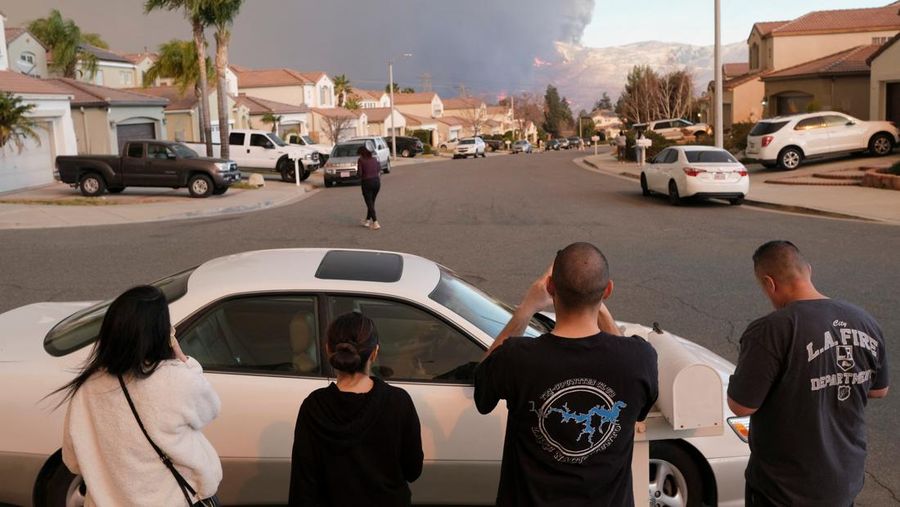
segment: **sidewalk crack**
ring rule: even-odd
[[[893,499],[895,503],[900,504],[900,497],[887,485],[880,480],[878,478],[875,474],[867,470],[864,472],[867,476],[871,477],[873,481],[887,491]]]

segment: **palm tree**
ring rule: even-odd
[[[352,92],[352,87],[350,82],[346,75],[343,74],[334,76],[333,80],[334,86],[334,91],[338,97],[338,105],[343,106],[348,99],[348,95]]]
[[[34,139],[40,144],[40,140],[35,130],[38,126],[36,122],[27,115],[35,106],[34,104],[25,104],[23,99],[3,91],[0,95],[0,150],[4,149],[10,143],[16,147],[18,153],[23,152],[25,140]]]
[[[89,52],[84,50],[83,45],[88,44],[100,47],[109,47],[98,34],[88,33],[82,33],[77,24],[71,19],[64,19],[59,10],[53,9],[47,17],[34,20],[28,24],[28,30],[47,47],[51,55],[50,70],[67,78],[76,78],[79,71],[90,79],[97,73],[97,57]]]
[[[150,68],[145,72],[142,83],[144,87],[152,86],[159,78],[171,78],[181,93],[185,92],[188,88],[192,89],[198,103],[202,103],[199,85],[199,70],[197,66],[196,47],[192,41],[174,39],[158,46],[158,58]],[[207,73],[213,73],[214,69],[208,56],[205,60]]]
[[[216,54],[215,61],[217,81],[218,118],[220,139],[220,156],[225,159],[229,159],[229,111],[227,101],[227,92],[226,75],[228,67],[228,48],[230,41],[232,24],[242,5],[243,0],[208,0],[204,10],[204,20],[206,24],[215,27]]]
[[[360,109],[361,105],[359,99],[355,96],[351,96],[346,99],[343,105],[346,109],[351,110],[355,110]]]
[[[278,124],[282,119],[282,115],[276,115],[270,112],[266,112],[261,118],[262,123],[270,123],[272,126],[272,133],[276,133]]]
[[[191,24],[194,44],[196,48],[197,66],[199,73],[198,85],[200,90],[200,105],[199,109],[201,126],[201,142],[206,143],[207,156],[212,156],[211,121],[209,113],[208,88],[208,82],[207,69],[204,61],[207,54],[207,47],[204,30],[206,26],[203,17],[203,10],[205,6],[205,0],[146,0],[144,4],[145,14],[157,10],[182,10]]]

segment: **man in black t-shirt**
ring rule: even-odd
[[[746,506],[850,506],[863,486],[866,449],[865,407],[869,399],[887,396],[889,381],[885,342],[877,322],[863,310],[846,302],[829,299],[816,290],[811,280],[811,268],[792,242],[772,241],[761,246],[753,256],[756,277],[776,310],[768,315],[751,323],[742,336],[738,364],[728,388],[728,405],[737,416],[751,415],[750,440],[751,454],[746,472]]]
[[[631,467],[635,422],[644,420],[658,396],[657,354],[650,344],[638,337],[622,337],[603,302],[613,292],[606,259],[596,247],[587,243],[574,243],[558,253],[551,269],[535,282],[475,372],[475,402],[480,413],[490,413],[502,398],[507,402],[508,415],[497,506],[633,506]],[[536,338],[514,337],[522,334],[534,313],[553,305],[557,315],[554,331]]]

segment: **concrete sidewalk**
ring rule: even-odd
[[[20,229],[109,225],[199,218],[255,211],[296,202],[317,192],[317,186],[305,181],[299,187],[293,184],[267,179],[265,187],[257,189],[232,188],[224,195],[198,199],[189,197],[187,189],[129,188],[120,194],[110,194],[95,198],[85,198],[69,186],[61,183],[56,183],[34,189],[0,195],[0,229]]]
[[[860,167],[887,167],[900,160],[900,153],[879,158],[851,158],[809,163],[793,171],[782,171],[764,168],[754,164],[748,166],[751,179],[750,192],[744,204],[791,212],[795,212],[842,218],[854,218],[900,225],[900,192],[896,191],[838,184],[834,185],[814,185],[784,184],[786,180],[801,180],[816,173],[824,173],[846,171]],[[612,153],[603,153],[578,159],[595,171],[635,180],[635,190],[639,191],[638,181],[641,170],[637,163],[617,161]]]

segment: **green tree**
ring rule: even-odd
[[[271,131],[272,133],[276,133],[278,124],[282,120],[282,116],[273,114],[274,113],[267,112],[260,118],[263,123],[272,124]]]
[[[40,140],[36,131],[37,124],[29,115],[30,111],[34,108],[35,104],[26,104],[23,99],[6,92],[0,92],[0,150],[4,149],[8,144],[14,145],[19,153],[23,150],[25,141],[32,138],[40,144]]]
[[[562,129],[570,127],[574,124],[573,116],[568,102],[564,97],[560,97],[559,93],[556,87],[548,85],[544,98],[544,115],[543,130],[556,136],[560,135]]]
[[[411,87],[405,87],[400,90],[400,93],[406,94],[410,94],[415,93],[415,89]]]
[[[199,107],[201,131],[201,142],[206,144],[207,156],[212,156],[211,121],[209,113],[208,86],[208,80],[207,69],[204,61],[207,54],[207,45],[204,31],[207,25],[204,18],[204,10],[207,4],[206,0],[145,0],[144,9],[145,14],[158,10],[166,10],[170,11],[181,10],[190,23],[194,42],[196,48],[197,66],[199,70],[198,84],[200,91]]]
[[[603,92],[601,98],[595,102],[594,106],[594,110],[602,109],[606,110],[610,110],[614,108],[612,101],[607,92]]]
[[[215,58],[219,132],[220,138],[220,157],[226,159],[230,158],[228,93],[226,79],[228,64],[228,48],[230,43],[231,31],[234,19],[238,14],[244,0],[207,0],[203,13],[204,24],[215,27],[216,54]]]
[[[353,90],[350,82],[346,75],[342,74],[333,77],[334,91],[338,98],[338,106],[345,106],[349,99],[349,96]]]
[[[76,78],[79,71],[91,80],[96,73],[98,64],[96,56],[84,49],[83,45],[88,44],[104,48],[109,47],[98,34],[90,33],[83,33],[76,23],[70,19],[64,19],[59,10],[53,9],[47,17],[34,20],[28,24],[28,30],[47,47],[51,57],[49,64],[50,70],[67,78]]]
[[[143,87],[152,86],[158,79],[167,78],[172,79],[182,93],[189,88],[198,88],[200,72],[197,64],[196,47],[192,41],[174,39],[160,45],[157,50],[158,58],[154,63],[145,73],[143,79]],[[214,69],[211,60],[207,57],[205,61],[207,73],[213,73]]]
[[[395,94],[396,93],[401,93],[401,90],[399,84],[395,83],[390,84],[386,85],[384,89],[386,93],[390,93],[392,87]]]
[[[358,98],[355,96],[349,96],[344,102],[342,106],[349,110],[355,110],[360,109],[361,105]]]

